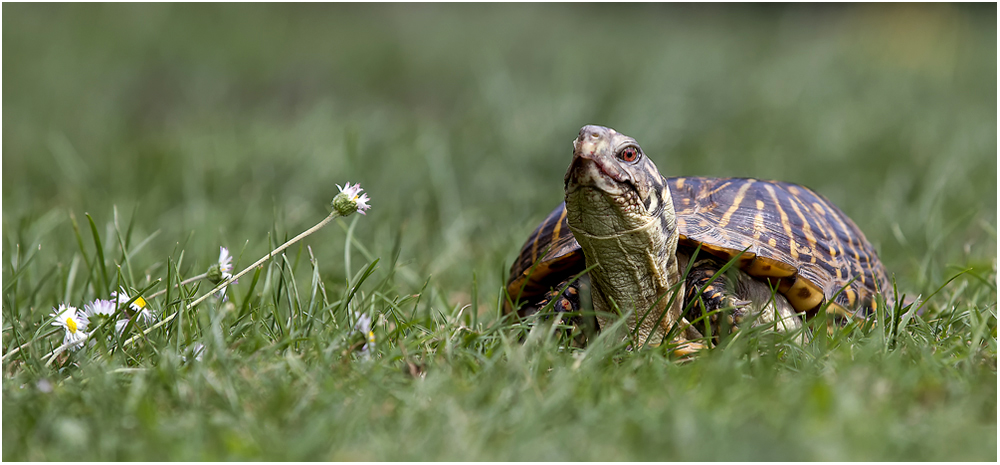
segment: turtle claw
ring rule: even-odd
[[[706,345],[699,342],[685,341],[671,351],[672,354],[677,357],[682,359],[686,359],[692,356],[698,352],[710,348]]]
[[[732,306],[736,308],[745,307],[750,305],[753,303],[752,301],[733,298],[731,301]]]

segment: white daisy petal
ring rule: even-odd
[[[70,345],[71,350],[76,350],[87,337],[86,330],[89,324],[89,319],[84,312],[80,312],[77,308],[62,304],[50,315],[57,319],[51,325],[62,327],[65,331],[63,345]]]
[[[371,357],[371,351],[376,341],[375,335],[372,329],[372,319],[367,315],[357,312],[352,312],[356,320],[352,333],[357,332],[363,334],[366,342],[362,347],[360,351],[363,357],[367,359]]]
[[[116,305],[112,301],[101,299],[97,299],[92,302],[84,305],[84,312],[90,317],[99,315],[110,316],[114,314],[116,310]]]
[[[228,249],[224,247],[220,247],[220,254],[218,262],[221,270],[224,276],[232,272],[232,257],[229,253]]]
[[[367,194],[362,194],[356,201],[358,214],[359,213],[364,215],[367,210],[371,207],[367,202],[370,200]]]

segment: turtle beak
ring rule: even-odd
[[[628,182],[630,178],[627,172],[621,168],[613,154],[612,139],[616,132],[612,129],[591,125],[582,127],[578,138],[573,141],[574,151],[573,159],[566,173],[564,180],[566,193],[571,192],[581,187],[590,187],[614,195],[621,194],[623,189],[622,183]]]

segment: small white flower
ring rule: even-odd
[[[92,302],[84,305],[84,310],[88,317],[94,317],[98,315],[102,315],[106,317],[109,317],[115,313],[117,307],[114,303],[108,300],[101,299],[97,299]]]
[[[148,323],[155,319],[152,313],[148,310],[146,301],[139,295],[129,306],[133,311],[138,312],[139,318]],[[124,288],[120,288],[120,292],[112,292],[111,297],[116,298],[116,306],[121,306],[128,302],[131,298]]]
[[[372,321],[370,317],[364,314],[357,312],[352,312],[356,319],[356,322],[353,330],[360,333],[365,336],[366,342],[360,352],[366,357],[370,357],[370,351],[376,341],[374,332],[371,328],[371,323]]]
[[[356,322],[354,327],[355,331],[363,333],[367,333],[370,329],[371,325],[371,318],[367,315],[357,312],[353,312]]]
[[[89,321],[87,316],[74,307],[61,304],[50,316],[57,318],[51,325],[63,327],[65,332],[63,345],[69,345],[70,349],[76,350],[88,336],[86,332]]]
[[[373,331],[368,331],[367,336],[367,341],[360,351],[367,354],[374,345],[376,341],[375,335]]]
[[[85,314],[90,318],[110,318],[116,312],[117,308],[116,304],[112,301],[101,299],[97,299],[92,302],[85,304],[84,309]],[[124,327],[128,320],[126,319],[121,319],[115,322],[115,329],[116,333],[121,334]]]
[[[226,247],[220,247],[220,255],[217,263],[210,268],[209,275],[213,274],[214,270],[212,268],[218,265],[218,278],[217,283],[232,277],[231,273],[233,268],[232,263],[232,257]],[[222,288],[216,293],[217,297],[226,300],[227,297],[226,292],[228,285]],[[238,281],[233,281],[233,283],[237,283]]]
[[[232,266],[232,257],[226,247],[220,247],[220,253],[218,262],[219,266],[224,278],[231,276]]]
[[[335,210],[341,215],[346,216],[356,211],[364,215],[371,206],[368,203],[370,199],[367,194],[362,193],[363,190],[359,183],[352,186],[349,182],[342,187],[337,185],[340,192],[334,199],[332,203]]]

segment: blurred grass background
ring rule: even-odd
[[[336,182],[361,181],[377,208],[357,227],[377,251],[397,229],[404,228],[402,255],[422,275],[433,274],[444,283],[466,282],[471,270],[494,278],[536,223],[559,201],[572,138],[583,124],[604,124],[636,137],[666,175],[748,176],[803,183],[826,195],[857,221],[899,279],[915,292],[940,280],[946,264],[988,266],[995,255],[996,194],[995,33],[989,6],[754,6],[444,5],[10,5],[5,27],[4,226],[14,229],[20,219],[58,209],[108,218],[112,205],[136,214],[139,231],[164,230],[152,247],[167,248],[193,230],[193,249],[209,251],[219,242],[263,251],[261,229],[280,215],[293,233],[319,218]],[[920,263],[933,250],[934,267]],[[320,257],[328,251],[313,240]]]
[[[338,183],[360,182],[373,199],[371,212],[356,223],[355,234],[373,256],[389,260],[399,237],[398,296],[418,293],[426,281],[450,305],[469,303],[474,272],[480,284],[480,311],[492,315],[507,269],[527,235],[562,198],[562,177],[571,155],[570,142],[583,124],[603,124],[635,137],[666,175],[745,176],[802,183],[827,196],[857,222],[907,295],[928,295],[963,268],[986,283],[987,304],[975,303],[996,315],[996,5],[983,5],[262,5],[102,5],[4,4],[3,9],[3,258],[6,280],[16,251],[37,250],[34,294],[23,309],[4,309],[4,347],[11,315],[43,315],[64,299],[90,296],[88,289],[64,289],[71,259],[79,250],[68,216],[89,212],[100,226],[111,223],[115,205],[139,241],[158,232],[133,262],[131,281],[141,284],[165,275],[164,257],[183,249],[194,275],[213,261],[221,244],[242,255],[243,266],[268,251],[268,233],[290,237],[321,219]],[[342,286],[363,264],[343,268],[344,231],[332,226],[307,239],[331,288]],[[471,457],[531,458],[530,451],[506,456],[484,446]],[[235,446],[200,457],[244,457]],[[995,351],[992,366],[992,430],[995,442]],[[4,411],[13,388],[5,365]],[[430,445],[426,457],[457,458]],[[9,417],[4,415],[4,457],[8,456]],[[605,451],[593,457],[651,458]],[[413,458],[399,451],[360,457]],[[831,451],[789,457],[842,457]],[[460,376],[440,385],[464,384]],[[554,454],[546,458],[588,458]]]

